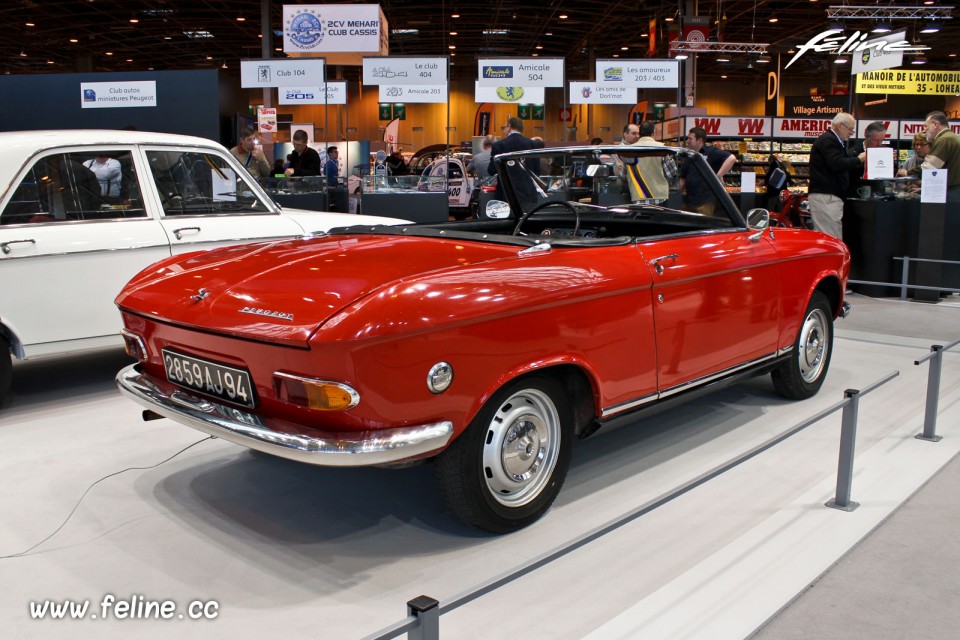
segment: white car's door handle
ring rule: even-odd
[[[9,245],[20,243],[27,243],[36,244],[36,241],[33,239],[23,239],[19,240],[6,241],[0,244],[0,248],[4,254],[8,254],[12,251]]]
[[[188,227],[175,229],[173,232],[175,236],[178,240],[182,239],[182,232],[190,231],[194,231],[198,233],[201,231],[201,227],[195,226],[193,227]]]
[[[660,263],[666,260],[677,260],[680,255],[675,253],[667,255],[658,257],[651,260],[651,263],[654,267],[658,275],[664,273],[664,267]]]

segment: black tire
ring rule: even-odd
[[[832,354],[833,334],[833,314],[827,297],[821,291],[816,291],[811,298],[789,359],[772,371],[772,379],[775,391],[785,398],[799,400],[811,397],[819,391],[827,374]]]
[[[437,460],[437,474],[444,499],[455,516],[466,523],[494,533],[506,533],[518,530],[539,519],[553,503],[563,484],[569,467],[573,430],[573,417],[568,398],[560,384],[551,378],[533,375],[508,384],[491,397],[467,428]]]
[[[2,406],[11,386],[12,374],[12,358],[9,343],[6,338],[0,335],[0,406]]]

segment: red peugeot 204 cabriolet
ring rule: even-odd
[[[564,483],[574,439],[643,409],[748,375],[770,372],[775,390],[797,400],[817,393],[830,363],[834,318],[841,314],[850,255],[841,241],[810,230],[771,228],[767,211],[755,208],[743,217],[701,156],[681,149],[609,146],[545,149],[497,156],[496,163],[510,202],[487,202],[480,220],[421,226],[344,228],[313,237],[220,249],[167,259],[138,274],[118,296],[128,351],[139,361],[118,374],[119,388],[152,412],[252,449],[312,464],[336,466],[393,465],[431,459],[450,509],[464,521],[493,532],[508,532],[532,523],[548,509]],[[714,216],[689,212],[684,194],[696,184],[715,200]]]

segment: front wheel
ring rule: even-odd
[[[2,406],[10,387],[12,378],[12,360],[9,342],[4,337],[0,336],[0,406]]]
[[[462,434],[437,460],[437,471],[442,493],[449,508],[462,521],[493,533],[506,533],[521,529],[541,517],[554,501],[562,486],[569,466],[573,428],[572,410],[560,383],[547,377],[531,376],[510,383],[493,395]]]
[[[772,379],[775,391],[782,396],[791,399],[806,399],[816,394],[822,385],[827,373],[832,353],[833,329],[833,315],[827,298],[822,292],[816,291],[811,298],[791,354],[788,360],[778,366],[772,373]]]

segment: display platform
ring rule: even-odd
[[[533,526],[509,536],[490,536],[460,524],[444,512],[430,465],[401,469],[325,469],[266,457],[164,420],[142,422],[138,406],[118,396],[112,377],[128,360],[119,352],[56,361],[17,363],[9,405],[0,411],[0,442],[5,490],[0,496],[0,541],[0,556],[23,552],[61,525],[88,486],[109,474],[135,467],[96,484],[61,531],[24,557],[0,559],[0,621],[10,637],[76,638],[167,637],[201,638],[317,634],[331,638],[362,638],[406,616],[406,601],[422,594],[445,600],[603,524],[750,449],[842,399],[844,389],[863,387],[894,369],[902,376],[861,400],[852,497],[863,505],[852,514],[823,507],[836,483],[839,413],[716,479],[554,563],[441,617],[441,638],[745,638],[844,554],[960,449],[960,358],[945,358],[939,444],[918,441],[927,369],[912,364],[935,343],[956,339],[946,315],[921,324],[915,314],[956,314],[955,307],[854,299],[851,318],[839,322],[832,370],[820,395],[800,403],[779,399],[765,376],[575,444],[570,472],[556,505]],[[193,601],[218,603],[214,620],[101,620],[99,605],[106,595],[175,601],[182,611]],[[88,600],[98,620],[31,620],[30,602]],[[894,316],[903,326],[902,333],[884,334],[857,329]],[[171,461],[151,467],[195,443]]]

